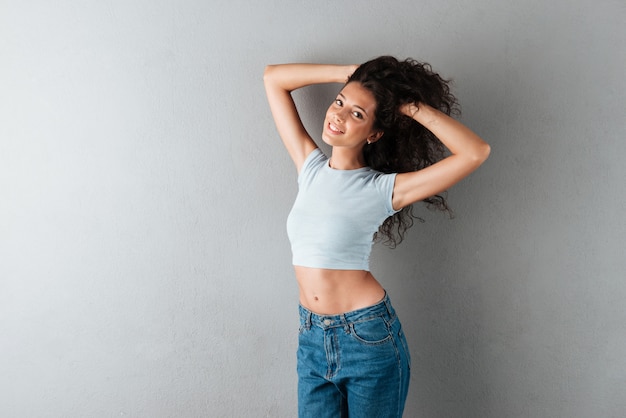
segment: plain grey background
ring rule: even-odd
[[[463,105],[462,120],[492,144],[492,156],[479,171],[449,191],[449,200],[457,215],[452,220],[419,206],[422,218],[397,250],[375,247],[372,270],[387,289],[403,320],[414,363],[406,417],[626,417],[626,263],[624,259],[625,228],[626,5],[623,0],[325,1],[69,0],[61,1],[0,1],[0,413],[1,417],[294,417],[296,409],[297,294],[284,224],[296,191],[296,173],[274,129],[261,82],[265,64],[284,62],[358,63],[385,53],[427,61],[445,77],[454,78],[454,90]],[[296,94],[305,123],[317,138],[324,112],[340,85],[304,89]]]

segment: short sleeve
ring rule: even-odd
[[[308,155],[303,164],[301,168],[300,172],[298,176],[298,184],[301,188],[305,185],[310,183],[314,177],[316,172],[328,161],[328,159],[319,148],[316,148]]]
[[[393,202],[393,192],[395,184],[396,173],[386,174],[381,173],[376,179],[375,181],[377,189],[381,196],[385,205],[387,211],[387,215],[390,216],[400,211],[401,210],[394,210],[392,200]]]

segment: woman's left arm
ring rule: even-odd
[[[413,103],[402,105],[401,112],[417,121],[435,135],[450,151],[451,155],[432,165],[418,171],[397,174],[393,195],[393,208],[398,209],[443,192],[467,176],[481,165],[488,158],[490,151],[490,146],[477,135],[463,124],[442,112],[428,105],[421,103],[417,105]]]

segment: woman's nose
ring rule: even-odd
[[[339,110],[334,113],[335,119],[338,121],[343,121],[345,117],[343,110]]]

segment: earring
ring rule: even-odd
[[[367,142],[368,146],[369,145],[372,143],[371,140],[368,139]]]

